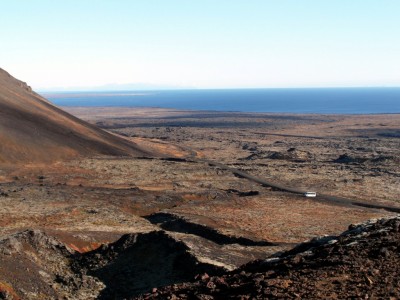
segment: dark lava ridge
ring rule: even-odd
[[[228,235],[224,234],[213,228],[204,225],[191,222],[183,217],[168,213],[156,213],[146,217],[144,217],[152,223],[157,225],[163,229],[168,231],[177,232],[195,235],[204,238],[213,242],[220,245],[233,244],[238,244],[244,246],[275,246],[276,244],[271,242],[265,241],[259,241],[247,238]]]
[[[350,299],[400,299],[400,281],[398,280],[400,273],[400,217],[371,221],[357,225],[351,225],[348,230],[338,236],[323,237],[298,246],[290,251],[279,254],[266,260],[258,260],[245,265],[235,271],[229,272],[222,276],[204,276],[195,282],[175,285],[154,290],[152,294],[147,294],[135,299]]]

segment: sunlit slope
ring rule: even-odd
[[[104,131],[73,116],[58,108],[36,93],[25,83],[16,79],[0,68],[0,162],[23,163],[29,162],[52,161],[78,156],[83,156],[103,154],[112,155],[126,155],[143,156],[149,153],[135,144]]]

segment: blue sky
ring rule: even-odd
[[[300,0],[150,0],[82,1],[15,0],[2,2],[0,8],[0,47],[1,67],[38,89],[57,88],[94,87],[109,84],[139,83],[167,87],[224,88],[367,86],[400,86],[400,1],[396,0]]]

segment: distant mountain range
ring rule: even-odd
[[[37,90],[40,92],[48,92],[79,91],[133,91],[138,90],[142,91],[147,90],[166,90],[189,89],[195,89],[194,87],[186,86],[159,85],[146,83],[127,83],[123,84],[112,83],[103,85],[95,86],[88,86],[68,87],[64,87],[42,88]]]

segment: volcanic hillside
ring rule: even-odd
[[[83,121],[61,110],[33,91],[27,84],[16,79],[0,68],[0,163],[33,162],[40,162],[53,161],[75,156],[104,154],[109,155],[133,155],[142,156],[148,153],[136,145],[128,141],[113,135]]]

